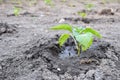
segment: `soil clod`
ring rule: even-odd
[[[7,33],[12,33],[16,32],[16,26],[15,25],[11,25],[6,23],[0,23],[0,35]]]
[[[114,15],[113,9],[103,9],[98,13],[101,15]]]

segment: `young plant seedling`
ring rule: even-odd
[[[102,3],[105,4],[107,3],[107,0],[102,0]]]
[[[0,0],[0,4],[3,3],[3,0]]]
[[[66,2],[66,0],[61,0],[61,2]]]
[[[21,9],[17,7],[14,7],[14,15],[17,16],[21,13],[20,12]]]
[[[48,5],[53,6],[52,0],[44,0],[44,3]]]
[[[84,12],[77,12],[77,14],[81,16],[83,19],[87,17],[87,14]]]
[[[29,6],[33,6],[37,4],[37,0],[33,0],[29,1]]]
[[[94,4],[86,4],[85,7],[88,11],[91,11],[94,6]]]
[[[63,45],[70,36],[73,38],[75,44],[78,54],[79,57],[81,55],[79,54],[83,51],[85,51],[92,45],[94,37],[95,36],[99,38],[101,38],[102,37],[100,33],[93,29],[89,27],[84,28],[82,27],[72,27],[71,25],[67,24],[59,24],[61,25],[54,26],[50,29],[55,30],[64,30],[69,31],[69,33],[65,33],[61,35],[58,41],[58,42],[61,48],[62,45],[63,47]]]

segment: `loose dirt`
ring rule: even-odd
[[[104,4],[99,1],[89,1],[95,5],[91,11],[87,11],[87,17],[83,20],[77,13],[77,12],[82,11],[86,11],[86,10],[83,5],[87,3],[86,1],[74,0],[76,1],[71,0],[64,2],[59,1],[55,0],[55,2],[53,2],[55,5],[51,7],[51,6],[44,4],[44,2],[40,0],[37,4],[30,7],[24,2],[23,6],[19,5],[22,9],[19,16],[14,16],[13,13],[13,5],[17,5],[10,2],[7,2],[0,4],[0,60],[0,80],[120,80],[120,31],[119,33],[120,27],[120,7],[119,3],[115,2],[109,2]],[[90,26],[97,30],[102,34],[103,38],[101,39],[95,39],[93,45],[86,51],[81,53],[80,57],[77,56],[75,46],[73,41],[71,38],[65,43],[63,47],[60,48],[57,41],[59,37],[55,35],[59,35],[64,32],[68,33],[64,31],[53,31],[48,28],[61,23],[68,23],[75,26],[85,26],[83,27]],[[111,10],[112,8],[112,11],[105,11],[107,10]]]

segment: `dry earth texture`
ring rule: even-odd
[[[3,0],[0,4],[0,80],[120,80],[120,5],[119,0],[116,2],[114,1],[98,0],[55,0],[50,4],[45,4],[43,0],[40,0],[33,2],[22,0],[19,2]],[[72,56],[66,57],[67,54],[71,55],[73,53],[77,53],[74,49],[74,44],[71,38],[69,38],[62,48],[59,48],[57,41],[60,34],[65,31],[53,31],[48,28],[61,23],[67,23],[76,26],[90,26],[98,31],[102,34],[103,38],[99,40],[100,39],[95,39],[93,45],[85,52],[81,53],[80,57],[76,56]],[[20,7],[20,11],[18,16],[14,16],[14,6]],[[77,12],[83,12],[87,13],[87,17],[83,19]],[[84,6],[89,3],[94,5],[91,10],[86,10],[88,9]],[[59,53],[63,52],[67,51],[66,56]]]

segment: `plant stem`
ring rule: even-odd
[[[76,48],[78,49],[77,42],[74,37],[74,36],[71,35],[72,39],[73,38]]]
[[[81,52],[81,48],[80,44],[78,44],[75,38],[74,38],[75,37],[71,35],[71,36],[73,39],[76,47],[77,49],[78,55],[79,57]]]
[[[79,43],[78,46],[78,56],[80,56],[80,54],[82,51],[82,47]]]
[[[78,56],[80,56],[80,47],[78,43]]]

